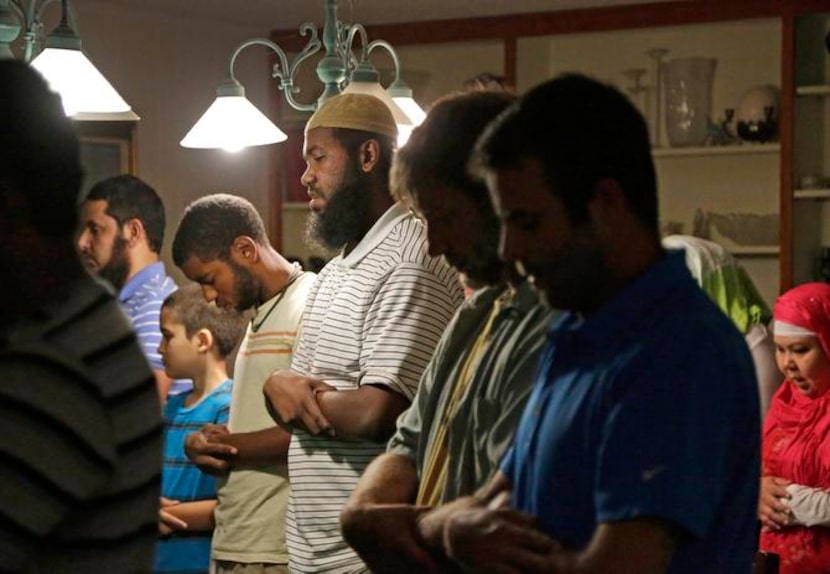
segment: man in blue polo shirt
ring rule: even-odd
[[[119,292],[118,299],[122,308],[131,321],[146,356],[155,375],[162,401],[170,394],[178,394],[192,389],[192,383],[187,380],[172,380],[166,374],[158,348],[161,338],[159,318],[162,301],[178,287],[173,279],[168,276],[160,255],[164,237],[165,221],[164,207],[161,199],[153,188],[140,179],[131,175],[120,175],[102,180],[93,186],[84,199],[82,207],[82,230],[78,240],[81,256],[87,268],[109,282]]]
[[[502,256],[520,264],[551,305],[568,311],[549,328],[548,341],[533,390],[511,447],[494,479],[475,497],[460,499],[427,515],[420,523],[420,533],[433,547],[474,572],[559,573],[750,573],[756,544],[756,509],[759,479],[759,426],[758,401],[752,361],[740,333],[697,286],[686,269],[682,253],[664,253],[659,239],[656,181],[645,122],[626,97],[614,89],[579,75],[566,75],[539,85],[493,125],[478,144],[474,161],[487,182],[502,224]]]

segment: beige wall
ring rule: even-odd
[[[163,257],[178,279],[182,278],[169,259],[170,247],[180,214],[188,203],[203,195],[216,192],[236,193],[252,201],[267,222],[269,205],[268,192],[275,146],[253,148],[234,154],[216,150],[192,150],[179,147],[179,141],[214,99],[216,87],[224,77],[227,59],[236,45],[250,37],[265,36],[280,23],[264,22],[256,26],[176,17],[143,10],[139,1],[135,1],[136,8],[110,7],[104,0],[75,0],[74,5],[85,52],[141,117],[138,126],[138,175],[158,190],[165,202],[168,221]],[[239,57],[235,71],[237,77],[245,86],[250,100],[263,111],[267,111],[270,80],[267,50],[252,47]]]

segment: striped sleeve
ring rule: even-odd
[[[361,359],[364,374],[359,385],[386,385],[412,400],[417,389],[420,378],[433,353],[436,346],[460,302],[459,290],[455,278],[442,266],[437,274],[430,266],[416,263],[402,263],[394,268],[382,284],[367,315]]]
[[[18,350],[0,354],[0,367],[4,380],[0,388],[0,436],[7,437],[0,445],[0,564],[15,571],[30,560],[40,540],[50,537],[69,514],[100,491],[110,480],[116,460],[115,448],[110,439],[112,431],[104,403],[94,384],[87,380],[83,370],[45,351]]]
[[[133,309],[130,317],[141,347],[153,370],[164,371],[164,365],[158,352],[158,348],[161,342],[160,324],[159,324],[162,299],[149,299],[140,306]]]

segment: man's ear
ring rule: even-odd
[[[609,178],[604,178],[597,181],[594,188],[594,195],[588,205],[589,215],[597,230],[606,231],[623,222],[624,218],[629,215],[627,200],[621,187],[615,179]]]
[[[126,240],[129,247],[133,247],[146,238],[144,226],[140,219],[136,218],[133,218],[124,223],[122,227],[122,237]]]
[[[379,143],[376,139],[369,139],[362,143],[359,149],[359,155],[360,169],[365,173],[371,173],[380,160],[381,151]]]
[[[234,239],[231,249],[231,256],[232,260],[249,265],[256,263],[259,259],[259,251],[257,243],[250,236],[240,236]]]

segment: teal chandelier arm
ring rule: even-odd
[[[8,45],[16,39],[22,28],[24,50],[23,59],[27,62],[31,61],[42,51],[45,41],[45,35],[43,29],[43,19],[45,11],[50,5],[58,2],[62,3],[62,22],[75,31],[77,31],[76,19],[71,6],[67,0],[31,0],[27,2],[23,0],[0,0],[0,15],[10,15],[17,21],[17,25],[10,24],[8,18],[3,18],[4,22],[0,26],[0,45],[4,45],[9,54]]]
[[[244,95],[244,89],[235,77],[234,68],[236,60],[240,53],[251,46],[263,46],[269,48],[278,58],[278,62],[274,64],[272,75],[278,82],[278,87],[285,92],[286,100],[293,108],[302,111],[312,111],[316,108],[314,104],[304,104],[296,101],[293,95],[300,90],[294,86],[293,80],[299,65],[305,60],[320,49],[320,44],[315,29],[309,25],[303,25],[303,35],[310,30],[313,35],[305,47],[290,65],[286,54],[280,46],[270,40],[262,38],[250,39],[240,44],[234,51],[229,59],[228,68],[228,76],[220,87],[220,95]]]
[[[396,52],[390,43],[384,40],[375,40],[368,44],[368,53],[369,53],[378,48],[382,48],[386,50],[393,61],[394,69],[394,79],[389,88],[390,94],[397,90],[408,90],[408,94],[411,98],[412,93],[411,89],[401,80],[400,73],[401,67],[399,58]]]

